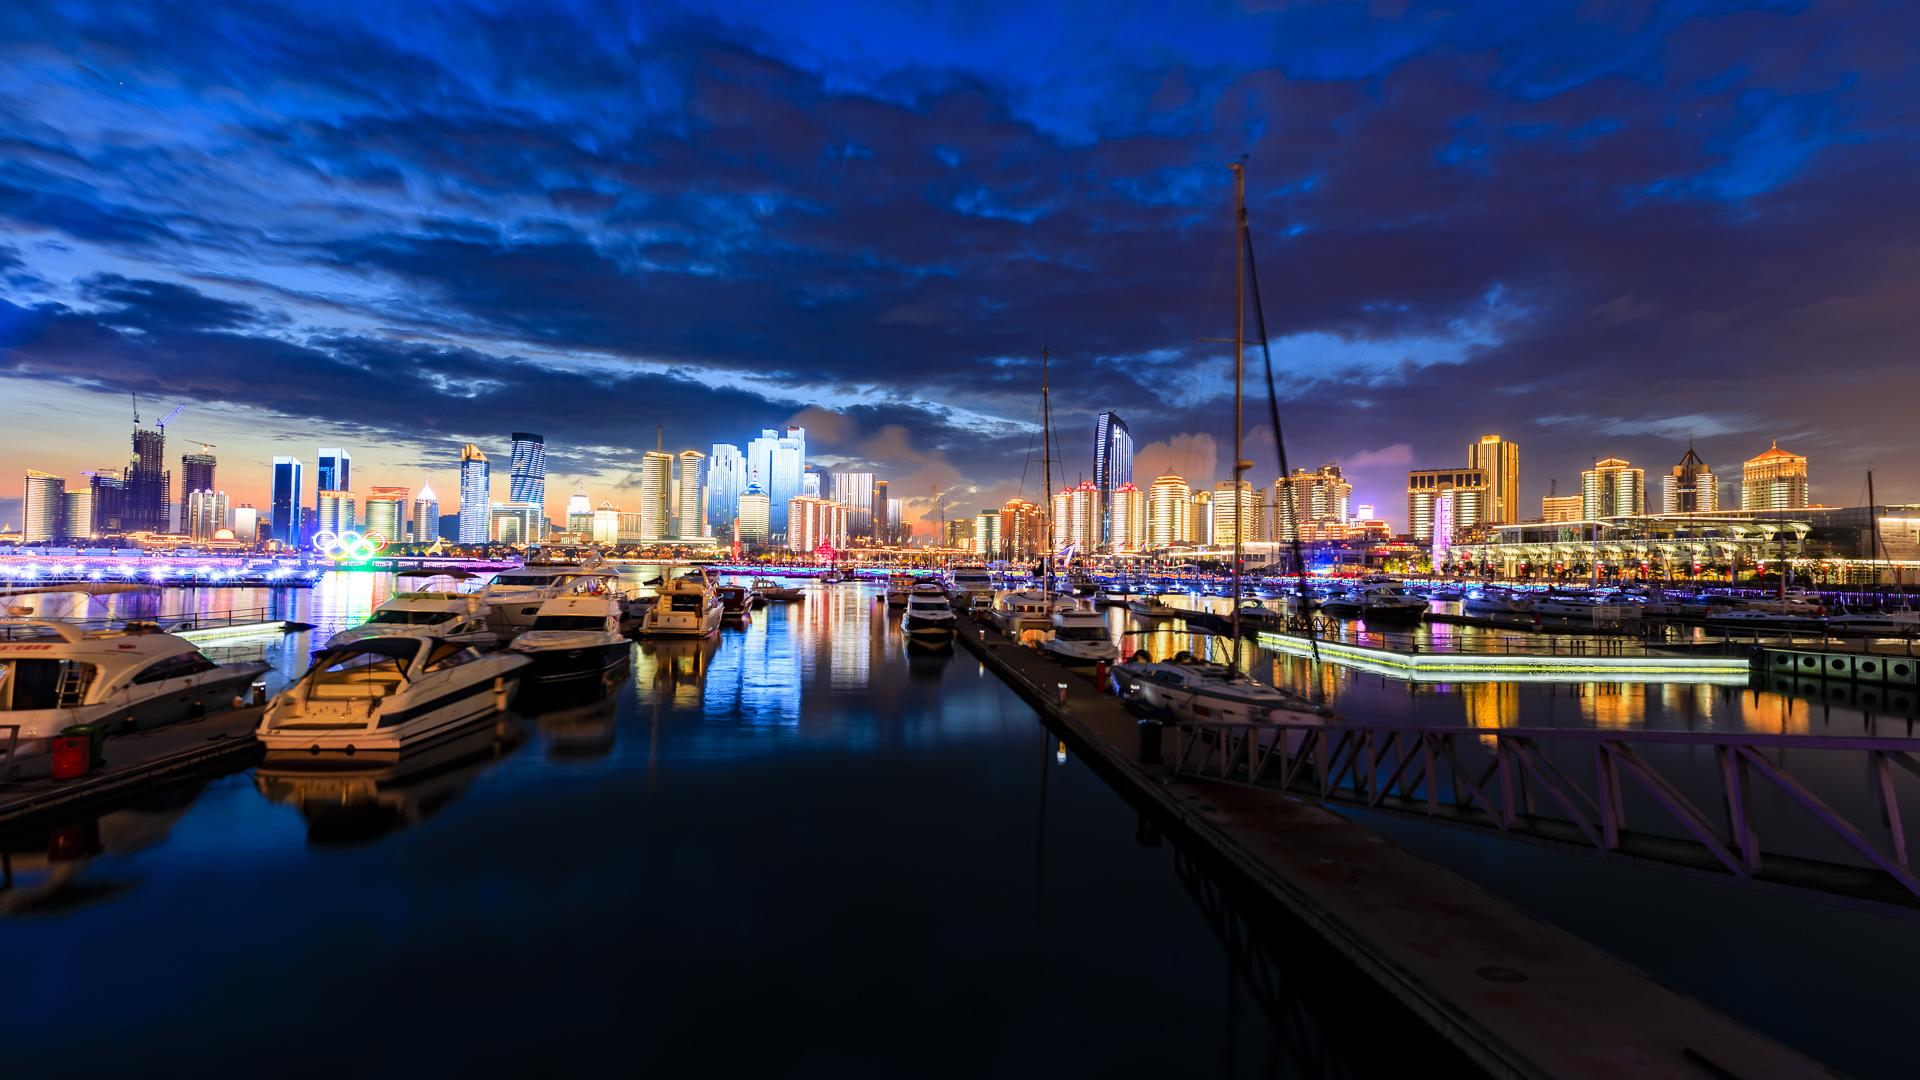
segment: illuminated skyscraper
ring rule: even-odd
[[[332,533],[336,535],[356,528],[356,509],[354,496],[349,492],[321,490],[316,494],[314,531],[316,535],[320,533]]]
[[[1809,493],[1806,457],[1781,450],[1775,440],[1768,450],[1743,463],[1741,510],[1799,509],[1809,506]]]
[[[641,516],[640,540],[654,541],[671,538],[671,493],[674,457],[663,451],[655,450],[644,453],[640,473],[639,512]]]
[[[546,454],[543,435],[525,432],[513,432],[510,457],[509,502],[538,505],[540,509],[536,529],[544,530],[546,514]]]
[[[320,448],[317,455],[316,476],[317,490],[343,492],[351,492],[351,454],[340,448]]]
[[[871,537],[874,532],[873,506],[874,474],[870,472],[848,472],[831,472],[826,486],[833,498],[849,507],[849,527],[851,535]]]
[[[90,486],[66,491],[64,495],[64,537],[71,542],[83,541],[96,535],[94,523],[94,492]]]
[[[1584,502],[1580,495],[1555,496],[1550,495],[1542,497],[1542,521],[1548,523],[1559,523],[1580,521]]]
[[[677,536],[684,541],[710,536],[706,520],[706,502],[702,486],[702,478],[705,455],[697,450],[686,449],[677,456]]]
[[[1191,543],[1198,546],[1211,546],[1214,538],[1212,507],[1212,492],[1207,489],[1193,491],[1191,509],[1189,517]]]
[[[1582,472],[1581,494],[1583,519],[1589,520],[1642,515],[1645,511],[1644,470],[1632,467],[1625,459],[1609,457],[1596,462],[1593,468]]]
[[[1113,490],[1111,505],[1106,516],[1109,524],[1109,550],[1117,554],[1135,554],[1144,548],[1147,528],[1146,495],[1129,481],[1118,484]]]
[[[412,516],[413,520],[412,539],[414,543],[431,545],[440,539],[440,510],[437,496],[429,483],[424,485],[414,499]]]
[[[218,532],[229,527],[229,500],[225,491],[196,490],[187,493],[183,517],[183,529],[195,542],[204,542],[213,539]]]
[[[460,470],[460,501],[457,526],[457,541],[463,544],[484,544],[488,542],[491,528],[490,511],[490,466],[486,456],[475,444],[469,443],[462,448]]]
[[[871,536],[879,543],[892,543],[894,539],[890,518],[889,481],[876,479],[872,484],[870,500],[873,522]]]
[[[565,531],[583,540],[591,537],[593,508],[582,484],[568,499],[565,520]]]
[[[971,536],[967,543],[971,553],[984,559],[997,559],[1002,557],[1000,553],[1000,540],[1001,512],[989,510],[980,512],[973,518]]]
[[[1313,471],[1297,467],[1291,476],[1276,479],[1273,491],[1272,526],[1270,534],[1274,540],[1284,542],[1293,540],[1295,527],[1300,527],[1302,539],[1320,539],[1329,531],[1338,534],[1351,518],[1351,484],[1346,481],[1338,464],[1328,463]]]
[[[1060,554],[1070,546],[1075,557],[1093,554],[1099,547],[1102,510],[1100,492],[1092,481],[1082,481],[1079,485],[1060,489],[1052,499],[1053,551]]]
[[[364,503],[362,532],[369,537],[377,536],[389,546],[397,546],[411,540],[408,527],[410,518],[409,507],[411,491],[406,487],[376,486],[370,489]]]
[[[1718,510],[1718,483],[1707,464],[1698,456],[1690,442],[1687,452],[1680,462],[1662,479],[1662,513],[1671,514],[1679,513],[1712,512]]]
[[[491,503],[489,507],[489,534],[492,542],[501,544],[530,545],[539,541],[545,509],[537,503],[509,501]]]
[[[1112,542],[1112,530],[1109,510],[1112,505],[1114,492],[1122,484],[1132,482],[1133,443],[1126,423],[1115,412],[1106,411],[1097,416],[1094,455],[1094,484],[1099,493],[1103,510],[1099,541],[1101,547]]]
[[[789,550],[799,553],[813,552],[823,546],[844,548],[847,538],[847,507],[837,502],[810,496],[795,496],[789,508],[789,524],[787,545]]]
[[[1436,502],[1443,494],[1451,497],[1453,531],[1484,524],[1487,489],[1485,472],[1477,468],[1444,468],[1409,471],[1407,492],[1409,533],[1417,543],[1431,543],[1436,539],[1435,526]],[[1450,543],[1453,538],[1449,535],[1442,538]]]
[[[298,458],[280,456],[273,459],[269,526],[270,539],[290,548],[297,548],[303,543],[305,528],[303,504],[303,464]]]
[[[748,481],[747,461],[735,444],[714,444],[706,468],[706,478],[709,530],[711,536],[729,537],[738,512],[739,498]]]
[[[745,543],[766,544],[770,538],[770,520],[771,514],[770,499],[755,480],[750,479],[740,497],[738,522],[740,539]]]
[[[1186,545],[1192,542],[1192,493],[1186,479],[1176,475],[1163,475],[1153,481],[1147,493],[1147,531],[1145,543],[1147,548],[1157,550]]]
[[[22,541],[29,544],[43,544],[57,541],[63,538],[65,530],[65,481],[61,476],[30,469],[26,471],[23,502]]]
[[[171,486],[171,474],[163,468],[165,445],[164,431],[136,428],[132,436],[132,452],[124,476],[124,497],[121,516],[123,530],[129,532],[164,532],[168,529]]]
[[[1039,505],[1016,497],[1007,501],[998,513],[998,526],[994,536],[997,557],[1005,560],[1025,562],[1039,557],[1046,552],[1046,514]]]
[[[1224,481],[1214,486],[1211,504],[1212,518],[1212,543],[1217,546],[1230,546],[1236,542],[1243,544],[1265,541],[1265,493],[1247,480],[1237,481]]]
[[[1485,434],[1476,442],[1469,445],[1468,467],[1482,470],[1486,477],[1486,492],[1484,506],[1486,524],[1509,524],[1519,521],[1519,455],[1517,444],[1506,440],[1497,434]]]

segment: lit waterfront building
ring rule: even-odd
[[[182,492],[189,492],[214,490],[216,486],[215,481],[216,458],[206,451],[210,448],[204,443],[200,452],[182,455]]]
[[[873,482],[869,500],[873,518],[870,534],[875,541],[889,544],[893,538],[889,517],[890,509],[889,483],[885,480],[877,479]]]
[[[1151,549],[1164,549],[1189,544],[1192,540],[1192,492],[1184,477],[1169,474],[1156,478],[1149,487],[1147,495],[1147,525],[1146,546]]]
[[[22,541],[26,543],[46,543],[62,539],[65,534],[65,481],[62,476],[30,469],[26,471],[23,502]]]
[[[1486,480],[1486,491],[1483,502],[1483,524],[1503,524],[1516,522],[1520,519],[1519,504],[1519,453],[1517,445],[1496,434],[1486,434],[1468,447],[1468,467],[1481,470]]]
[[[437,495],[427,482],[414,498],[412,517],[413,521],[412,536],[414,543],[433,544],[440,540],[440,510]]]
[[[911,542],[911,531],[904,526],[905,499],[890,497],[886,503],[888,518],[888,533],[891,543],[901,544]]]
[[[1645,511],[1644,471],[1619,458],[1609,457],[1596,462],[1592,469],[1583,471],[1581,483],[1582,515],[1586,520],[1643,515]]]
[[[229,528],[229,497],[224,491],[198,490],[188,492],[183,516],[185,530],[194,542],[202,542],[213,540],[218,532]]]
[[[1583,499],[1580,495],[1553,496],[1542,496],[1542,521],[1548,523],[1559,523],[1581,521]]]
[[[715,536],[730,535],[739,510],[739,498],[748,481],[747,463],[738,446],[730,443],[717,443],[712,445],[706,468],[705,480],[707,495],[709,534]]]
[[[1409,471],[1407,492],[1409,533],[1417,544],[1435,542],[1436,503],[1444,496],[1450,497],[1453,530],[1472,528],[1483,523],[1488,493],[1486,474],[1477,468],[1446,468]],[[1451,540],[1450,534],[1439,539]]]
[[[801,494],[817,498],[831,497],[831,489],[827,474],[823,467],[816,465],[805,465],[802,475]]]
[[[278,456],[273,459],[269,517],[270,539],[288,547],[298,547],[302,541],[305,526],[302,500],[303,464],[299,459],[287,456]]]
[[[543,435],[525,432],[513,432],[510,454],[509,502],[541,506],[534,539],[538,539],[544,534],[546,523],[546,453]]]
[[[765,544],[771,539],[771,499],[755,480],[750,480],[740,496],[738,522],[740,538],[743,542]]]
[[[683,540],[701,539],[711,535],[707,527],[705,499],[702,484],[702,477],[706,455],[694,449],[687,449],[680,452],[677,458],[677,499],[678,537]]]
[[[1807,458],[1778,448],[1776,439],[1768,450],[1743,463],[1741,502],[1741,510],[1801,509],[1809,505]]]
[[[994,544],[999,558],[1012,561],[1024,561],[1041,557],[1046,551],[1047,515],[1040,505],[1023,499],[1015,498],[1007,501],[998,513],[998,521]]]
[[[1714,512],[1719,510],[1718,482],[1705,462],[1698,456],[1690,442],[1688,449],[1680,462],[1662,480],[1662,512],[1668,514],[1681,513]]]
[[[1193,491],[1189,520],[1190,526],[1189,543],[1198,546],[1211,546],[1214,536],[1214,526],[1212,514],[1212,491],[1205,489]]]
[[[789,426],[779,436],[774,452],[769,494],[773,501],[773,528],[776,533],[784,531],[785,522],[779,519],[785,512],[788,500],[802,493],[802,480],[805,470],[806,447],[804,427]]]
[[[1000,557],[1001,539],[1001,512],[989,510],[980,512],[975,518],[969,543],[969,549],[972,553],[985,559],[995,559]]]
[[[655,541],[671,537],[671,491],[673,479],[674,456],[663,451],[651,450],[643,455],[640,473],[639,513],[641,517],[640,540]]]
[[[1328,463],[1315,470],[1296,467],[1291,476],[1276,479],[1273,491],[1273,518],[1271,536],[1278,541],[1292,541],[1297,527],[1303,530],[1302,536],[1311,539],[1344,534],[1344,527],[1351,519],[1351,483],[1346,481],[1338,464]]]
[[[801,495],[790,500],[787,548],[795,553],[811,553],[823,545],[836,549],[845,548],[847,537],[847,507],[843,504],[815,497]]]
[[[1133,444],[1128,426],[1116,412],[1108,411],[1099,414],[1096,421],[1093,482],[1099,493],[1102,512],[1099,541],[1103,550],[1114,543],[1111,515],[1114,494],[1120,485],[1132,482]]]
[[[490,466],[486,456],[475,444],[469,443],[462,448],[460,470],[460,505],[458,513],[458,541],[463,544],[485,544],[490,538]]]
[[[1211,502],[1212,528],[1212,542],[1216,547],[1265,541],[1266,537],[1265,522],[1266,517],[1264,492],[1247,480],[1224,481],[1215,485]]]
[[[95,495],[91,487],[65,490],[63,502],[64,536],[70,540],[88,539],[96,535],[94,520]]]
[[[975,530],[975,519],[964,518],[946,520],[943,525],[941,538],[942,546],[970,550]],[[851,509],[849,507],[849,530],[851,536],[852,522]]]
[[[260,543],[261,518],[259,510],[250,504],[242,504],[232,509],[232,527],[236,540],[249,547],[257,547]]]
[[[316,533],[332,533],[337,535],[356,528],[355,499],[351,492],[322,490],[316,493],[314,529]]]
[[[621,514],[611,501],[604,501],[589,513],[589,526],[586,535],[593,543],[605,545],[616,545],[622,541],[621,530]]]
[[[491,542],[503,544],[531,544],[539,541],[545,509],[539,504],[511,501],[495,502],[489,505],[489,536]]]
[[[1100,491],[1092,481],[1083,481],[1076,486],[1064,487],[1054,494],[1051,507],[1053,528],[1052,549],[1058,554],[1071,546],[1075,555],[1089,555],[1098,550],[1100,541],[1100,524],[1103,518]]]
[[[408,488],[391,486],[375,486],[369,490],[364,506],[362,533],[369,537],[378,537],[390,546],[408,542],[411,538],[408,532],[410,492]]]
[[[848,471],[835,471],[828,476],[828,487],[833,498],[849,507],[849,526],[851,534],[857,536],[871,536],[874,530],[873,507],[874,474],[870,472]]]
[[[345,449],[337,448],[319,448],[316,460],[316,482],[318,491],[351,492],[351,455]]]
[[[123,474],[107,469],[103,469],[86,474],[92,503],[92,536],[120,534],[123,530],[122,519],[125,503],[125,486]]]
[[[1146,539],[1146,496],[1131,481],[1119,483],[1113,490],[1111,505],[1107,515],[1109,531],[1109,547],[1112,552],[1120,554],[1136,554],[1144,548]]]
[[[123,477],[124,491],[120,526],[127,532],[164,532],[168,529],[171,485],[171,472],[164,469],[165,431],[136,428],[132,436],[132,452]]]
[[[594,510],[582,484],[568,499],[566,514],[566,532],[583,539],[591,536]]]
[[[1359,504],[1355,509],[1355,517],[1364,521],[1368,521],[1377,519],[1374,504]]]

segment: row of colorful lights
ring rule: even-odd
[[[300,581],[318,580],[323,570],[299,570],[285,567],[228,569],[223,567],[174,563],[138,566],[122,563],[109,567],[49,563],[0,566],[0,577],[14,582],[47,580],[130,581],[142,580],[159,581],[192,579],[218,582],[231,580]]]

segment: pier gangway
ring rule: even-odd
[[[1731,876],[1752,883],[1820,893],[1920,912],[1920,883],[1909,853],[1906,817],[1920,791],[1920,737],[1557,728],[1475,728],[1438,725],[1346,722],[1331,725],[1195,723],[1174,726],[1170,769],[1178,775],[1280,789],[1327,804],[1389,812],[1554,845],[1590,849],[1612,858]]]

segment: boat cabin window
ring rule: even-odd
[[[476,649],[451,642],[436,642],[427,660],[425,671],[431,673],[454,668],[479,659],[480,655]]]
[[[514,586],[543,586],[552,584],[554,579],[546,575],[502,574],[492,579],[492,584]]]
[[[1055,631],[1055,639],[1065,641],[1075,641],[1104,642],[1109,640],[1109,636],[1105,628],[1095,627],[1065,627]]]
[[[399,650],[365,650],[323,652],[306,678],[315,686],[363,686],[383,684],[396,685],[404,680],[406,662],[411,659],[411,654],[401,654]]]
[[[705,600],[702,596],[695,594],[675,594],[670,599],[670,610],[677,612],[701,612],[705,606]]]
[[[45,658],[0,659],[0,711],[20,711],[56,708],[77,703],[97,673],[95,665]],[[65,676],[70,682],[65,702],[61,701],[61,685],[64,672],[75,672]]]
[[[582,615],[545,615],[537,617],[530,629],[536,631],[598,631],[606,628],[606,618]]]
[[[217,664],[196,651],[190,653],[167,657],[155,661],[136,675],[132,681],[136,684],[146,684],[195,674],[216,668]]]
[[[455,613],[444,611],[421,611],[388,610],[376,611],[369,620],[369,624],[402,625],[435,625],[455,618]]]

